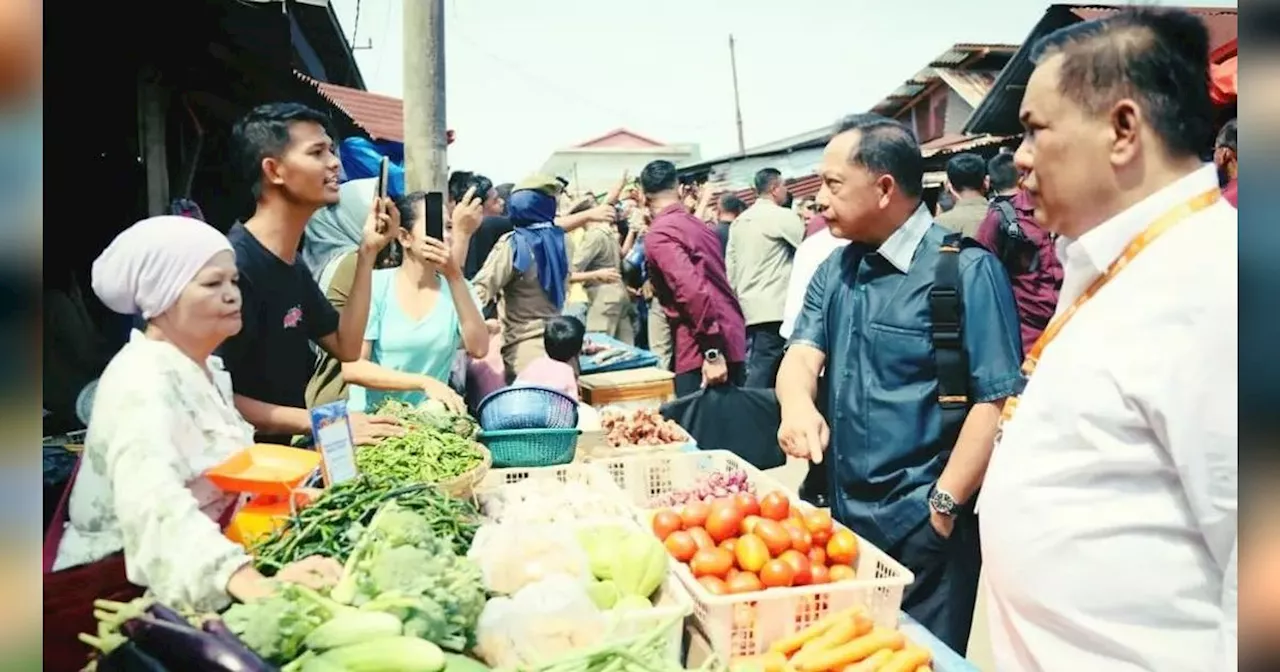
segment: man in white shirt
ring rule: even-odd
[[[735,219],[730,229],[726,253],[726,271],[731,286],[739,301],[747,326],[748,357],[745,387],[772,388],[786,341],[779,334],[783,308],[794,255],[804,236],[805,226],[799,215],[789,209],[790,196],[779,171],[765,167],[756,173],[754,180],[757,199],[753,205]]]
[[[1025,91],[1020,117],[1028,133],[1016,155],[1039,222],[1059,239],[1066,274],[1054,320],[1027,358],[1028,381],[1019,399],[1007,401],[1005,417],[978,502],[993,651],[999,671],[1052,670],[1198,672],[1235,670],[1237,582],[1237,215],[1219,195],[1215,171],[1197,157],[1213,143],[1207,69],[1208,35],[1200,19],[1179,11],[1136,10],[1065,28],[1046,37],[1032,53],[1036,66]]]

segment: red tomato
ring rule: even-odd
[[[776,521],[781,521],[787,518],[790,512],[790,502],[784,494],[775,491],[767,495],[760,501],[761,515],[766,518]]]
[[[764,541],[759,536],[748,534],[738,539],[735,548],[735,555],[739,568],[751,572],[758,572],[770,559],[769,549]]]
[[[682,518],[672,510],[662,510],[655,514],[652,521],[652,528],[655,534],[659,539],[664,541],[671,533],[681,530],[683,526]]]
[[[690,529],[686,530],[692,538],[696,546],[699,550],[713,548],[717,546],[706,530],[700,527],[695,527]]]
[[[825,547],[830,565],[852,565],[857,558],[858,552],[858,540],[850,530],[842,529],[834,532]]]
[[[739,534],[744,517],[741,511],[733,504],[715,506],[710,513],[706,522],[706,530],[716,542],[722,542]]]
[[[732,554],[735,553],[737,541],[737,537],[733,538],[726,539],[720,543],[718,547],[723,549],[727,551]]]
[[[755,534],[763,540],[768,548],[771,557],[775,557],[792,547],[792,538],[781,524],[772,520],[766,519],[757,524]]]
[[[757,515],[747,515],[744,519],[741,526],[741,534],[750,534],[754,533],[755,527],[762,519],[762,517]]]
[[[784,528],[789,534],[791,542],[791,547],[803,554],[807,554],[812,549],[812,539],[808,531],[801,525],[789,521],[783,524]]]
[[[825,584],[830,582],[829,571],[826,566],[819,564],[811,564],[811,575],[810,584],[813,585]]]
[[[760,574],[760,578],[763,584],[767,587],[788,587],[794,584],[795,573],[791,566],[786,562],[779,559],[775,559],[766,564]]]
[[[737,574],[727,581],[727,585],[729,592],[735,594],[755,592],[763,590],[765,587],[759,578],[754,573],[744,571]]]
[[[829,581],[833,583],[843,581],[853,580],[857,577],[853,568],[847,565],[833,565],[828,569]]]
[[[816,541],[815,544],[808,553],[808,557],[812,565],[821,565],[825,566],[827,562],[827,558],[824,547],[816,544]]]
[[[698,549],[696,544],[689,532],[678,531],[671,534],[665,539],[664,543],[667,549],[674,558],[682,562],[687,562],[694,556]]]
[[[698,550],[690,562],[690,568],[696,578],[709,576],[724,577],[732,567],[734,563],[734,556],[724,549],[713,548]]]
[[[725,577],[726,581],[732,580],[734,577],[743,572],[739,568],[735,566],[729,570]]]
[[[833,528],[833,522],[830,515],[826,510],[816,509],[805,515],[805,524],[812,537],[815,544],[825,545],[830,538]]]
[[[756,497],[750,493],[739,493],[733,496],[734,501],[746,516],[759,515],[760,511],[760,504]]]
[[[786,563],[792,568],[794,575],[793,585],[807,585],[812,581],[811,564],[807,556],[798,550],[793,549],[785,552],[778,559]]]
[[[714,576],[704,576],[699,579],[699,582],[705,590],[714,595],[722,595],[729,592],[728,586],[725,581]]]
[[[696,502],[684,506],[680,513],[683,523],[685,529],[700,527],[704,525],[710,512],[710,508],[706,503]]]

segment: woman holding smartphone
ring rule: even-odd
[[[477,299],[463,276],[461,266],[441,239],[427,234],[429,197],[425,192],[413,192],[400,200],[401,228],[398,239],[404,254],[400,267],[377,270],[373,275],[370,311],[361,360],[342,364],[342,375],[350,386],[348,405],[353,411],[374,411],[389,397],[414,405],[428,399],[437,399],[453,410],[466,411],[463,399],[447,385],[457,350],[462,346],[473,359],[486,357],[490,338]],[[469,191],[452,213],[455,224],[466,218],[480,219],[482,203],[474,197],[474,189]],[[434,216],[444,218],[443,205]]]

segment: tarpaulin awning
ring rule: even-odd
[[[1238,41],[1233,39],[1215,51],[1210,66],[1210,94],[1214,103],[1220,105],[1227,105],[1236,101],[1238,93]]]

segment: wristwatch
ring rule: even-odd
[[[722,356],[720,351],[717,349],[709,349],[704,354],[704,359],[707,363],[716,364],[720,361]]]
[[[941,515],[950,517],[955,515],[958,504],[954,496],[934,485],[931,490],[928,499],[928,503],[931,510]]]

